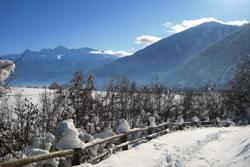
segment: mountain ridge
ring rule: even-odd
[[[187,58],[193,55],[198,53],[216,41],[226,36],[239,29],[239,27],[235,26],[226,25],[215,22],[207,22],[209,23],[204,23],[186,30],[182,32],[174,34],[159,41],[143,49],[138,51],[132,55],[127,57],[121,58],[107,65],[100,66],[92,71],[95,75],[101,86],[103,80],[107,79],[107,77],[119,75],[127,75],[131,79],[143,84],[149,82],[153,75],[156,74],[160,77],[164,76],[173,68],[182,62]]]
[[[239,30],[224,38],[207,48],[200,53],[195,55],[178,67],[174,69],[168,74],[162,80],[165,84],[171,87],[201,87],[206,85],[210,83],[215,84],[219,87],[224,86],[232,79],[238,63],[241,58],[245,56],[250,55],[250,23]]]
[[[88,47],[73,49],[69,49],[63,46],[59,46],[52,49],[48,48],[43,48],[38,51],[34,51],[29,49],[24,52],[24,56],[21,60],[17,62],[15,71],[12,77],[11,84],[16,85],[31,85],[40,86],[49,84],[52,82],[56,82],[65,83],[70,81],[75,71],[80,71],[87,72],[96,67],[102,65],[107,64],[119,58],[115,57],[117,56],[106,54],[91,54],[90,51],[94,51],[96,50]],[[1,56],[3,58],[12,60],[16,60],[21,57],[22,54],[9,54]]]

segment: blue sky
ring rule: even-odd
[[[250,20],[250,0],[0,0],[0,18],[1,22],[0,29],[0,54],[22,52],[25,48],[29,47],[34,50],[39,50],[42,48],[53,48],[59,45],[63,45],[69,48],[89,47],[101,50],[109,50],[110,54],[116,51],[122,51],[131,53],[142,48],[151,43],[168,36],[173,33],[181,30],[199,22],[201,18],[210,18],[204,20],[211,20],[216,19],[224,23],[229,23],[241,20],[246,21]],[[184,19],[187,21],[185,25]]]

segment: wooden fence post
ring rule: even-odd
[[[148,135],[150,135],[154,133],[154,127],[149,127],[148,130]],[[154,139],[153,138],[153,137],[149,137],[148,140]]]
[[[178,128],[179,126],[178,130],[184,130],[185,126],[186,125],[180,124],[178,124]]]
[[[72,165],[72,156],[67,156],[63,159],[61,159],[60,158],[58,167],[71,167]]]
[[[120,143],[124,143],[128,141],[128,135],[127,134],[123,136],[120,138]],[[122,150],[128,150],[128,145],[124,146],[123,145]]]
[[[80,165],[81,161],[80,163],[81,152],[81,148],[76,148],[78,149],[74,149],[74,153],[72,159],[72,165]]]
[[[200,127],[201,127],[201,122],[192,122],[193,124],[193,126]]]

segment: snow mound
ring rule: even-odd
[[[72,119],[67,120],[63,121],[59,124],[59,126],[57,133],[61,136],[62,135],[61,139],[59,141],[56,145],[56,149],[57,148],[60,150],[68,149],[83,148],[85,147],[85,143],[79,138],[79,133],[77,129],[75,127]]]
[[[150,116],[149,119],[149,125],[152,126],[156,126],[156,122],[155,124],[156,118],[154,116]]]
[[[184,120],[182,116],[178,116],[176,120],[176,124],[177,122],[180,126],[181,125],[184,123]]]
[[[84,148],[85,145],[86,144],[79,139],[79,135],[77,131],[78,130],[72,129],[67,129],[64,134],[64,135],[59,141],[56,146],[56,148],[60,149],[61,150],[67,149]]]
[[[125,119],[121,119],[117,128],[116,131],[118,134],[123,133],[129,132],[130,131],[130,127],[126,120]]]
[[[67,119],[69,120],[65,120],[60,122],[59,123],[58,127],[56,131],[57,135],[62,136],[63,136],[63,135],[67,129],[72,128],[70,129],[75,129],[74,122],[73,124],[73,119]]]
[[[195,117],[192,117],[192,122],[196,123],[199,122],[199,118],[197,116],[193,116]]]

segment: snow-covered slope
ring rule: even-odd
[[[128,151],[121,152],[113,155],[109,158],[95,165],[85,164],[79,165],[82,167],[136,167],[185,167],[213,166],[228,167],[248,167],[250,163],[250,126],[245,127],[214,128],[188,129],[190,130],[180,131],[168,134],[140,145]]]
[[[157,74],[161,78],[166,75],[173,69],[177,67],[188,59],[192,56],[197,54],[218,40],[219,40],[239,29],[239,27],[226,25],[215,22],[208,22],[186,30],[179,33],[174,34],[142,49],[130,56],[124,57],[107,64],[98,67],[92,71],[95,76],[95,81],[99,88],[102,87],[104,82],[111,77],[115,77],[118,75],[125,75],[129,77],[129,79],[136,81],[137,84],[141,85],[149,83],[152,79],[153,76]]]

